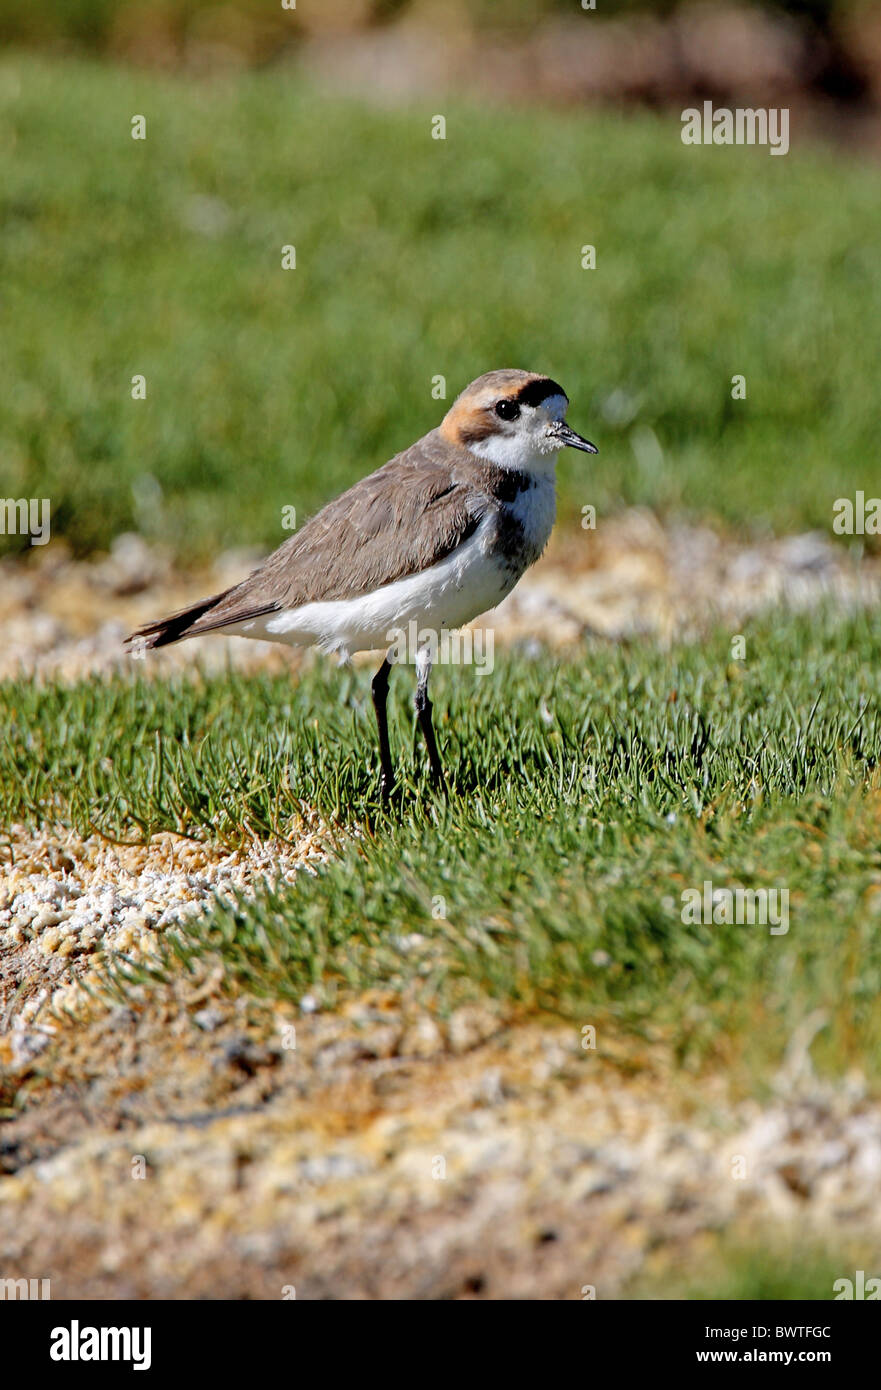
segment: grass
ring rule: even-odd
[[[436,103],[389,111],[318,93],[286,68],[192,83],[84,62],[48,62],[12,53],[0,62],[4,315],[0,436],[7,494],[50,497],[53,531],[86,553],[131,526],[198,556],[229,542],[276,543],[285,505],[303,515],[438,420],[432,378],[445,376],[448,397],[474,374],[504,362],[536,365],[562,379],[573,398],[572,420],[602,445],[597,463],[566,459],[561,469],[562,518],[636,502],[754,528],[830,525],[834,498],[864,486],[875,445],[875,401],[865,364],[880,347],[881,270],[870,254],[881,216],[865,173],[815,149],[772,161],[762,149],[685,149],[674,117],[485,110],[446,101],[447,140],[429,138]],[[231,973],[256,989],[293,998],[382,982],[429,992],[443,1008],[472,991],[672,1041],[683,1060],[712,1056],[766,1077],[805,1012],[821,1007],[827,1019],[814,1054],[831,1071],[878,1055],[878,638],[867,618],[757,626],[746,663],[728,663],[728,635],[665,656],[647,645],[590,648],[567,660],[506,658],[493,678],[439,672],[435,690],[455,791],[448,807],[429,796],[420,766],[402,758],[402,800],[390,817],[375,802],[375,744],[366,675],[316,668],[297,685],[271,678],[1,687],[0,823],[54,821],[127,839],[167,829],[232,841],[296,833],[304,805],[355,836],[328,869],[286,893],[218,914],[179,950],[220,949]],[[705,882],[790,888],[789,934],[681,922],[681,891]],[[413,740],[401,676],[393,697],[397,750]],[[581,270],[581,245],[597,246],[597,270]],[[147,116],[147,140],[129,138],[133,114]],[[747,376],[747,400],[731,400],[732,374]],[[284,244],[297,245],[297,270],[280,269]],[[133,374],[146,374],[147,400],[131,400]],[[407,954],[397,943],[415,933],[429,943]]]
[[[876,1251],[869,1245],[836,1249],[793,1233],[789,1244],[783,1245],[778,1237],[770,1249],[757,1243],[751,1246],[723,1238],[719,1248],[697,1259],[687,1270],[672,1257],[661,1252],[662,1262],[667,1265],[662,1274],[640,1274],[623,1295],[629,1299],[683,1299],[687,1301],[733,1302],[786,1300],[827,1302],[836,1297],[835,1288],[837,1281],[848,1278],[855,1283],[857,1269],[874,1270],[877,1260]],[[735,1342],[720,1342],[715,1347],[732,1347]]]
[[[774,1072],[799,1021],[818,1008],[826,1020],[812,1053],[818,1066],[835,1074],[857,1065],[876,1075],[881,1037],[881,806],[878,636],[867,616],[758,623],[749,636],[750,662],[728,663],[727,637],[664,654],[649,646],[596,646],[563,662],[509,655],[491,677],[439,670],[434,705],[454,787],[448,805],[432,796],[413,754],[408,672],[393,681],[393,739],[402,781],[400,803],[388,814],[376,803],[376,751],[367,673],[314,668],[299,684],[269,676],[36,687],[27,683],[0,685],[2,822],[54,820],[124,839],[169,829],[202,837],[295,834],[305,804],[346,832],[334,863],[290,888],[218,911],[180,938],[180,957],[219,950],[232,977],[257,992],[295,1000],[316,990],[329,1007],[345,992],[375,986],[412,990],[441,1010],[486,993],[516,1010],[548,1011],[643,1042],[667,1041],[685,1067],[718,1063],[759,1086]],[[768,925],[683,924],[682,892],[710,880],[714,886],[787,887],[790,931],[771,935]]]
[[[799,147],[783,160],[758,149],[685,149],[673,115],[480,110],[452,98],[389,110],[319,94],[285,68],[198,82],[7,53],[0,62],[0,271],[2,294],[0,445],[5,495],[50,498],[53,534],[86,555],[131,527],[198,559],[228,545],[278,543],[284,506],[303,516],[438,422],[433,379],[446,378],[446,399],[489,366],[533,366],[562,380],[572,398],[571,423],[601,445],[599,460],[563,459],[562,521],[632,503],[754,530],[831,527],[834,498],[871,490],[878,415],[869,364],[881,348],[880,211],[872,179],[837,155]],[[492,677],[438,669],[431,692],[453,787],[448,804],[427,789],[421,746],[414,757],[409,672],[393,679],[392,725],[401,796],[389,813],[376,802],[377,760],[368,674],[316,665],[295,682],[274,676],[0,685],[0,826],[51,824],[133,841],[164,829],[227,842],[296,834],[314,808],[337,836],[333,861],[315,874],[167,934],[167,971],[219,953],[231,983],[279,1000],[317,993],[326,1008],[369,986],[409,993],[440,1012],[489,995],[512,1015],[543,1011],[623,1042],[634,1063],[660,1046],[686,1074],[714,1069],[744,1093],[766,1094],[799,1024],[815,1016],[814,1066],[836,1078],[857,1067],[878,1087],[881,1050],[881,638],[872,617],[830,613],[750,624],[747,662],[729,661],[729,632],[665,653],[648,644],[589,645],[565,658],[505,654]],[[796,1260],[769,1274],[765,1251],[669,1280],[691,1297],[829,1296],[830,1272],[850,1263]],[[682,922],[682,893],[704,884],[788,889],[790,928]],[[447,141],[429,139],[431,116],[446,114]],[[147,115],[147,141],[129,138],[133,114]],[[297,270],[281,270],[281,246],[296,244]],[[597,246],[597,270],[580,269],[583,244]],[[131,400],[134,374],[147,376],[147,400]],[[748,396],[732,400],[731,376],[743,373]]]
[[[831,527],[834,498],[871,487],[877,415],[869,363],[881,350],[881,269],[871,249],[881,235],[881,215],[870,177],[835,154],[795,147],[784,160],[757,148],[686,149],[677,116],[484,110],[445,99],[446,141],[429,138],[437,100],[393,111],[319,94],[286,68],[192,83],[84,62],[49,62],[13,54],[0,61],[0,139],[5,157],[0,203],[4,330],[0,342],[0,443],[6,495],[50,497],[53,531],[85,553],[133,527],[198,556],[229,543],[277,544],[285,505],[303,516],[437,423],[445,403],[432,397],[433,378],[444,376],[448,401],[472,377],[494,365],[527,365],[560,378],[572,398],[572,422],[601,445],[597,463],[567,457],[562,466],[562,516],[634,502],[760,528]],[[597,269],[581,270],[581,246],[597,246]],[[129,138],[135,113],[147,117],[147,140]],[[281,247],[296,245],[297,269],[281,270]],[[147,399],[131,400],[131,378],[146,375]],[[746,376],[746,400],[730,397],[734,374]]]

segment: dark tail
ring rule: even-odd
[[[191,628],[225,597],[225,592],[198,602],[165,618],[147,624],[138,629],[125,640],[125,645],[130,648],[137,646],[142,649],[154,649],[176,642],[191,634]]]
[[[125,644],[130,650],[136,647],[140,650],[153,649],[174,643],[184,638],[222,629],[278,610],[280,604],[272,602],[242,607],[235,600],[240,585],[200,601],[168,617],[142,626],[126,639]]]

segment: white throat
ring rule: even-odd
[[[502,430],[468,446],[472,452],[503,469],[522,472],[546,479],[554,480],[557,458],[561,445],[548,432],[549,423],[564,419],[568,402],[563,395],[555,395],[545,399],[538,408],[524,407],[522,416],[516,428]]]
[[[536,451],[534,440],[520,436],[506,436],[496,435],[468,446],[470,451],[501,468],[551,478],[555,477],[557,451],[549,452]]]

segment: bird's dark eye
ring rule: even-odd
[[[495,407],[496,414],[501,418],[507,420],[513,420],[519,417],[520,413],[520,406],[515,402],[508,400],[500,400]]]

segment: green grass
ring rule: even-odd
[[[445,375],[449,394],[490,365],[525,364],[552,372],[571,392],[573,423],[601,444],[598,461],[562,460],[562,515],[638,502],[754,527],[830,526],[833,498],[868,486],[877,412],[867,365],[881,347],[881,271],[872,255],[881,215],[866,173],[818,150],[685,149],[674,117],[477,109],[446,100],[447,141],[428,136],[437,101],[392,111],[320,95],[284,69],[191,82],[79,62],[47,63],[12,54],[0,63],[2,282],[0,441],[6,495],[50,497],[54,532],[86,552],[131,526],[199,555],[231,543],[279,541],[283,505],[305,514],[438,420],[431,378]],[[304,804],[359,836],[329,869],[279,896],[216,917],[182,952],[216,946],[249,987],[294,998],[384,982],[433,994],[444,1008],[471,991],[672,1042],[683,1060],[717,1056],[766,1076],[808,1009],[828,1015],[813,1055],[832,1071],[878,1056],[879,1030],[878,639],[868,620],[830,618],[757,627],[748,663],[728,665],[728,635],[666,656],[649,646],[591,647],[564,662],[505,657],[494,677],[438,671],[434,691],[455,792],[448,807],[431,797],[412,755],[412,721],[399,674],[392,698],[403,798],[390,817],[375,802],[376,754],[366,673],[311,671],[297,686],[279,677],[1,688],[0,822],[52,820],[131,839],[165,828],[225,839],[295,833]],[[680,892],[704,882],[790,887],[791,932],[682,924]],[[407,955],[394,942],[415,930],[429,945]],[[597,245],[598,270],[580,269],[582,243]],[[132,114],[147,115],[148,140],[130,140]],[[147,400],[130,399],[132,374],[147,375]],[[283,244],[297,245],[297,270],[280,270]],[[747,400],[730,399],[732,374],[746,374]]]
[[[254,903],[218,909],[207,924],[186,930],[178,954],[220,951],[232,978],[261,993],[294,1000],[310,989],[331,1006],[342,993],[377,985],[415,992],[443,1010],[466,998],[489,993],[516,1010],[548,1011],[640,1041],[665,1041],[685,1066],[719,1062],[746,1079],[770,1076],[800,1020],[817,1008],[827,1017],[812,1053],[818,1067],[836,1073],[858,1064],[876,1075],[881,1047],[881,833],[879,637],[868,617],[826,617],[757,625],[750,633],[750,662],[728,664],[727,637],[664,654],[649,646],[594,646],[563,662],[509,655],[488,679],[471,670],[437,671],[434,709],[453,784],[448,805],[431,794],[412,748],[411,672],[398,672],[393,683],[393,737],[402,786],[399,803],[387,813],[376,802],[377,759],[367,672],[313,670],[298,683],[269,676],[37,687],[28,683],[0,685],[2,822],[55,820],[125,839],[167,828],[202,837],[295,834],[304,804],[348,832],[332,865]],[[709,880],[716,886],[788,887],[789,933],[773,936],[766,925],[683,924],[681,892]],[[425,939],[414,951],[400,948],[411,932]]]
[[[520,365],[551,372],[570,392],[572,424],[601,445],[598,460],[565,457],[560,470],[562,518],[637,503],[751,529],[830,528],[834,498],[872,487],[878,417],[871,365],[881,349],[881,214],[872,177],[834,154],[799,147],[783,160],[756,149],[685,149],[677,117],[477,109],[450,97],[392,111],[318,94],[284,68],[200,81],[8,54],[0,62],[1,492],[51,499],[53,532],[86,554],[131,527],[200,559],[226,545],[278,543],[284,506],[303,516],[438,422],[431,379],[444,375],[448,397],[489,366]],[[453,791],[447,804],[427,789],[422,746],[414,756],[410,672],[394,675],[391,718],[401,794],[390,812],[380,807],[369,674],[317,665],[296,681],[270,676],[0,685],[0,827],[59,823],[129,841],[166,829],[231,843],[299,833],[304,813],[319,810],[337,851],[326,868],[167,934],[166,971],[217,953],[232,985],[285,1001],[316,993],[327,1008],[365,987],[388,987],[447,1012],[464,999],[491,996],[513,1015],[546,1012],[624,1044],[633,1065],[662,1051],[687,1073],[711,1069],[742,1092],[765,1093],[799,1024],[823,1016],[810,1057],[830,1077],[856,1068],[881,1082],[881,638],[872,617],[826,614],[752,624],[746,663],[729,663],[729,632],[665,654],[649,644],[589,645],[567,658],[504,654],[493,677],[438,669],[431,691]],[[820,1256],[769,1266],[767,1253],[749,1251],[663,1281],[689,1297],[825,1297],[849,1263]],[[682,892],[703,885],[788,888],[790,929],[682,922]],[[148,117],[147,142],[129,139],[135,112]],[[582,244],[597,246],[598,269],[580,269]],[[297,245],[297,270],[280,270],[283,244]],[[130,399],[133,374],[147,375],[147,400]],[[446,115],[447,141],[430,140],[430,119]],[[747,400],[731,400],[731,376],[746,376]]]
[[[718,1249],[699,1257],[686,1270],[673,1252],[662,1275],[640,1273],[626,1291],[624,1297],[640,1299],[683,1299],[687,1301],[771,1301],[778,1300],[827,1302],[834,1299],[836,1282],[845,1277],[856,1283],[855,1270],[874,1271],[877,1264],[877,1252],[869,1243],[858,1249],[852,1241],[841,1249],[811,1241],[794,1232],[789,1245],[781,1244],[779,1233],[773,1238],[771,1246],[736,1244],[730,1237],[721,1239]],[[728,1341],[723,1344],[729,1349],[736,1343]],[[723,1347],[721,1340],[715,1349]]]
[[[881,353],[881,214],[872,177],[839,155],[795,146],[782,160],[756,148],[691,149],[681,145],[679,117],[475,109],[449,97],[394,111],[320,95],[284,68],[202,82],[12,54],[0,62],[0,275],[2,279],[0,438],[4,495],[50,497],[54,532],[86,552],[132,526],[200,555],[224,545],[282,540],[281,507],[293,505],[301,517],[437,423],[444,403],[431,397],[432,377],[445,375],[449,400],[474,375],[501,364],[534,367],[560,378],[572,398],[571,422],[601,445],[598,461],[566,456],[561,467],[563,516],[591,502],[602,516],[625,501],[683,510],[754,527],[831,526],[833,499],[871,485],[878,422],[871,363]],[[430,118],[440,110],[447,118],[447,140],[430,139]],[[147,116],[147,141],[129,138],[134,113]],[[281,270],[281,246],[296,244],[297,270]],[[131,377],[146,374],[147,400],[131,400]],[[597,246],[597,270],[581,270],[580,248]],[[747,379],[747,400],[731,400],[731,376]]]

